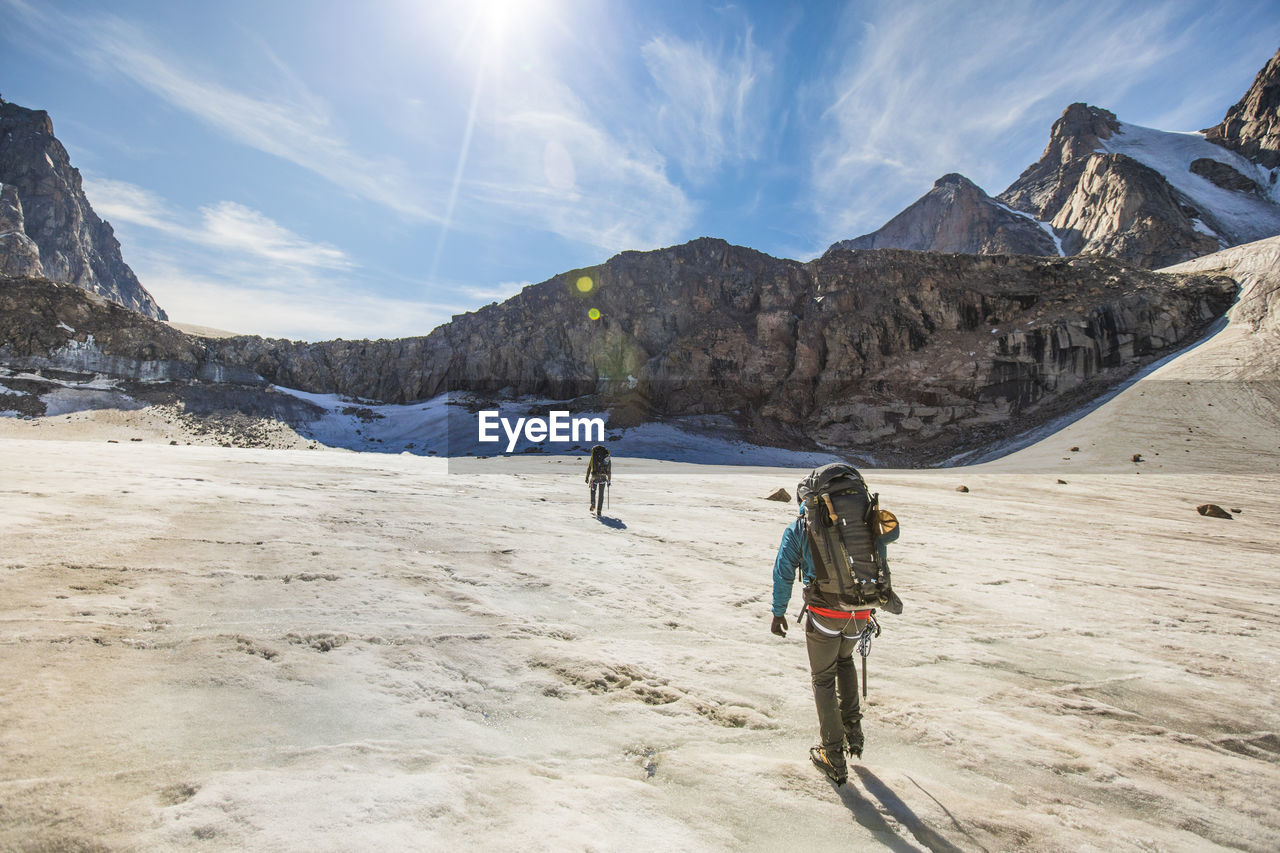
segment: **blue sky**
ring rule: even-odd
[[[1074,100],[1107,107],[1125,121],[1170,130],[1195,130],[1215,124],[1280,44],[1279,2],[901,2],[719,3],[581,0],[142,2],[101,3],[0,0],[0,94],[17,104],[48,110],[96,211],[114,224],[126,259],[172,319],[242,332],[309,339],[411,336],[560,272],[601,262],[622,249],[651,249],[713,235],[778,256],[808,260],[835,241],[873,230],[949,172],[962,172],[994,195],[1042,152],[1052,122]]]

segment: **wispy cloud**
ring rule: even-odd
[[[576,65],[567,69],[554,61],[555,43],[550,41],[537,47],[546,54],[512,74],[496,69],[479,106],[478,122],[487,132],[474,140],[462,206],[469,205],[472,219],[485,208],[497,215],[608,252],[668,245],[686,234],[696,213],[693,201],[668,173],[668,160],[646,139],[644,116],[634,114],[635,91],[616,91],[609,98],[611,79],[605,71]]]
[[[413,191],[415,183],[404,165],[392,158],[373,159],[353,149],[336,126],[324,101],[315,95],[272,54],[264,49],[264,58],[274,73],[274,80],[263,84],[278,90],[269,95],[253,95],[225,84],[157,45],[142,27],[108,13],[87,19],[36,8],[20,0],[3,0],[4,5],[36,33],[68,50],[103,75],[119,75],[206,124],[231,140],[288,161],[359,197],[372,201],[406,216],[435,222],[442,214]]]
[[[157,194],[134,184],[89,176],[84,179],[85,192],[96,210],[130,243],[129,262],[144,284],[173,318],[238,332],[313,340],[337,337],[399,337],[424,334],[467,306],[393,298],[377,293],[351,258],[338,247],[304,238],[260,212],[240,204],[224,201],[190,212],[179,209]]]
[[[687,178],[696,184],[710,180],[721,164],[749,160],[757,154],[770,116],[761,100],[761,80],[772,72],[771,60],[755,46],[749,27],[728,55],[718,55],[708,43],[689,41],[671,36],[654,37],[643,46],[641,53],[660,96],[656,108],[654,135],[660,148],[680,164]]]
[[[303,239],[259,212],[237,203],[224,201],[210,207],[202,208],[202,235],[210,244],[226,250],[239,251],[282,266],[307,267],[341,270],[349,269],[354,265],[343,251],[330,245],[313,243]]]
[[[123,222],[148,228],[191,244],[230,253],[279,267],[342,270],[353,268],[352,262],[342,250],[330,245],[308,241],[261,213],[238,203],[226,201],[200,208],[195,218],[174,209],[162,198],[153,192],[126,182],[86,176],[83,187],[96,212],[118,225]]]
[[[521,138],[525,145],[504,144],[502,158],[491,158],[473,185],[473,197],[482,203],[498,205],[511,215],[566,238],[610,252],[667,245],[679,239],[693,220],[694,205],[684,192],[666,176],[664,160],[649,147],[623,143],[590,117],[569,91],[561,89],[559,103],[542,102],[542,109],[498,109],[493,120],[510,143]]]
[[[1068,104],[1079,99],[1107,107],[1163,63],[1192,37],[1176,27],[1175,10],[1165,6],[1132,8],[1081,3],[926,4],[918,2],[879,5],[868,18],[862,5],[850,7],[840,42],[850,45],[846,54],[833,60],[826,110],[819,125],[824,142],[814,153],[812,180],[825,242],[875,229],[947,172],[962,171],[994,194],[1016,175],[1007,164],[1042,148],[1052,119]]]

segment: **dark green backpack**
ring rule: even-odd
[[[897,523],[892,514],[879,510],[878,495],[870,493],[860,473],[853,467],[844,463],[834,463],[815,470],[797,486],[797,497],[805,507],[804,526],[809,538],[815,564],[815,586],[825,595],[838,598],[854,606],[885,607],[892,612],[898,599],[892,592],[888,566],[878,547],[878,540],[896,528]]]
[[[608,449],[602,445],[595,445],[592,449],[589,470],[590,478],[596,480],[611,480],[611,459]]]

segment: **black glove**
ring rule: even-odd
[[[884,594],[885,600],[881,607],[887,612],[896,615],[900,615],[903,611],[903,604],[899,597],[889,588]]]
[[[772,620],[771,629],[772,633],[785,638],[788,625],[785,615],[782,616],[774,616]]]

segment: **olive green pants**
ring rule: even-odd
[[[858,752],[862,749],[861,717],[856,666],[853,657],[858,637],[867,621],[834,619],[808,613],[805,626],[807,650],[810,664],[814,696],[818,716],[821,742],[829,760],[838,768],[844,767],[844,746],[847,739],[851,748]]]
[[[590,506],[592,511],[599,513],[604,509],[608,481],[593,479],[590,483]]]

